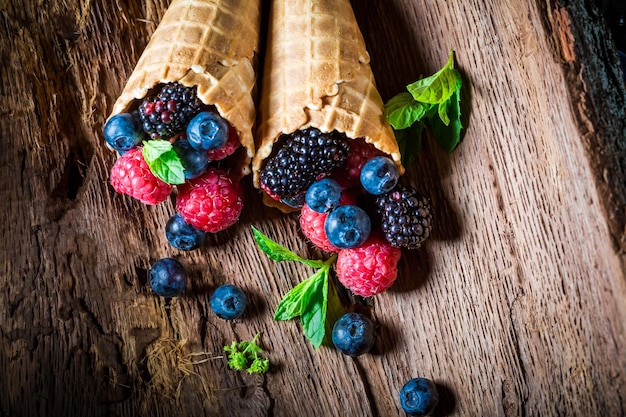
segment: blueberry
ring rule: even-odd
[[[134,117],[128,113],[123,113],[112,116],[105,124],[103,131],[105,140],[112,148],[121,153],[123,153],[139,145],[145,137],[142,125],[139,119]]]
[[[339,206],[342,195],[342,188],[334,179],[326,178],[313,183],[306,192],[305,200],[306,198],[306,204],[314,211],[321,213],[326,213]]]
[[[363,166],[360,175],[361,186],[369,193],[375,195],[381,195],[390,191],[396,186],[399,178],[399,173],[395,164],[390,158],[383,156],[378,156],[368,160]]]
[[[247,304],[247,298],[244,292],[239,288],[233,285],[227,284],[217,288],[211,296],[210,303],[211,308],[216,315],[222,319],[231,320],[240,317],[245,311]]]
[[[180,158],[184,169],[184,175],[186,179],[193,179],[198,177],[204,173],[208,167],[209,161],[207,153],[204,151],[200,151],[192,147],[188,140],[182,139],[173,143],[173,149]]]
[[[206,233],[185,222],[180,214],[177,213],[170,217],[170,218],[166,224],[165,231],[166,237],[169,243],[177,249],[187,251],[199,248],[204,244],[206,237]]]
[[[371,229],[371,222],[369,217],[365,211],[358,206],[350,205],[343,205],[335,209],[329,213],[325,221],[324,228],[326,234],[331,244],[340,249],[347,249],[359,247],[366,241],[369,236]]]
[[[221,148],[227,141],[229,134],[228,126],[224,119],[214,112],[199,112],[189,123],[186,130],[187,139],[193,148],[202,151],[207,151]]]
[[[401,390],[400,395],[400,402],[404,411],[411,416],[426,416],[431,415],[438,403],[439,399],[438,391],[436,385],[428,379],[424,378],[415,378],[408,381]]]
[[[177,296],[183,293],[186,287],[187,281],[187,277],[183,267],[178,261],[172,258],[164,258],[157,261],[152,265],[149,279],[150,285],[154,292],[161,296],[169,298]]]
[[[373,347],[375,340],[375,335],[374,326],[370,319],[363,315],[358,313],[347,313],[340,317],[333,326],[332,335],[332,341],[336,348],[344,354],[354,357],[367,352]]]

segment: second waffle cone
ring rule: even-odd
[[[259,187],[259,176],[264,160],[272,154],[273,145],[281,135],[309,127],[314,127],[324,132],[337,131],[344,133],[351,139],[362,138],[392,158],[402,174],[399,149],[393,132],[384,115],[384,104],[375,84],[374,78],[369,64],[370,58],[349,0],[272,0],[259,117],[257,151],[252,163],[255,185]]]

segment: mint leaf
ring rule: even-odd
[[[322,268],[292,289],[285,295],[278,305],[274,315],[274,320],[289,320],[303,315],[309,306],[312,297],[318,289],[319,281],[325,279],[324,269]]]
[[[446,65],[436,73],[429,77],[421,79],[407,86],[407,89],[415,100],[422,103],[435,104],[439,104],[447,101],[455,91],[457,81],[460,77],[459,73],[454,68],[454,53],[451,51]]]
[[[326,329],[325,323],[326,319],[328,295],[328,268],[321,268],[319,278],[315,280],[315,285],[312,285],[307,306],[301,316],[301,320],[303,327],[305,336],[308,338],[315,348],[319,348],[323,341]]]
[[[459,144],[461,137],[461,131],[463,127],[460,118],[461,113],[460,106],[460,99],[461,81],[459,78],[455,91],[448,101],[444,103],[445,107],[445,112],[449,118],[447,123],[441,116],[441,109],[439,112],[440,118],[434,117],[430,119],[430,125],[438,145],[448,152],[452,152]]]
[[[334,281],[329,277],[327,296],[326,318],[325,329],[325,334],[323,343],[332,347],[332,330],[335,323],[345,312],[340,300]]]
[[[260,249],[271,259],[278,262],[285,261],[296,261],[315,268],[321,268],[324,264],[322,261],[305,259],[299,256],[288,249],[273,241],[253,226],[252,227],[253,235],[256,242]]]
[[[169,184],[182,184],[185,182],[184,169],[182,162],[174,150],[170,142],[165,140],[151,140],[143,142],[143,147],[142,154],[153,175],[165,182]]]
[[[393,128],[399,130],[407,128],[419,121],[425,116],[427,107],[425,105],[414,100],[411,94],[407,92],[403,92],[390,99],[385,105],[385,114],[387,119]]]
[[[317,348],[321,345],[327,332],[326,328],[329,291],[329,274],[330,268],[337,258],[336,254],[325,261],[318,261],[304,259],[268,238],[254,227],[252,227],[254,237],[261,250],[274,260],[278,261],[291,260],[301,262],[316,268],[316,272],[293,288],[281,299],[274,313],[274,320],[280,321],[293,319],[299,317],[302,324],[304,333],[308,340]],[[333,300],[333,309],[338,304],[338,300]],[[333,293],[333,297],[337,297],[337,293]]]
[[[406,167],[410,166],[415,160],[422,146],[422,134],[424,126],[424,122],[420,121],[405,129],[394,131],[401,155],[401,162]]]

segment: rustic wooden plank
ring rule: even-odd
[[[454,48],[465,83],[467,133],[458,151],[446,155],[428,140],[417,162],[408,171],[407,180],[432,197],[437,218],[433,237],[423,250],[404,254],[395,286],[369,303],[381,329],[374,353],[352,360],[325,346],[316,351],[305,341],[298,323],[273,322],[272,313],[281,296],[311,272],[305,266],[273,263],[256,249],[249,228],[252,224],[303,256],[316,256],[298,233],[297,217],[263,207],[246,179],[248,202],[239,225],[213,237],[205,248],[186,255],[173,250],[163,238],[163,225],[173,210],[171,202],[150,208],[113,193],[106,180],[115,157],[102,146],[101,129],[111,106],[169,2],[165,1],[73,1],[1,5],[0,133],[3,146],[0,158],[2,225],[0,315],[0,415],[235,415],[242,416],[343,415],[400,416],[397,394],[404,381],[418,375],[434,379],[444,393],[437,415],[534,416],[582,415],[593,416],[624,415],[626,408],[626,333],[625,226],[626,188],[624,89],[599,15],[588,1],[522,2],[367,1],[354,3],[382,95],[386,100],[420,75],[436,71]],[[191,270],[191,287],[186,296],[168,303],[153,295],[145,284],[150,263],[174,254]],[[220,347],[234,339],[252,338],[258,331],[275,367],[265,378],[228,371]],[[214,317],[207,304],[213,288],[227,282],[239,284],[251,295],[252,305],[246,317],[229,324]]]

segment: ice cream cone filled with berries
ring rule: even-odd
[[[254,99],[260,24],[260,0],[173,0],[147,45],[115,104],[104,128],[104,136],[108,145],[121,154],[111,171],[110,181],[116,191],[132,196],[147,204],[157,204],[164,201],[176,189],[176,208],[179,222],[205,232],[217,232],[231,226],[238,219],[243,203],[239,180],[250,172],[250,162],[255,150],[252,130],[256,115]]]
[[[254,184],[262,191],[265,203],[285,210],[301,210],[300,221],[303,234],[321,250],[338,253],[337,272],[339,280],[356,294],[366,296],[378,294],[394,282],[402,248],[415,249],[429,236],[431,227],[430,204],[411,187],[400,185],[399,180],[404,171],[399,148],[392,129],[385,117],[383,101],[377,89],[369,63],[370,58],[349,0],[273,0],[271,10],[257,132],[257,150],[252,162]]]

